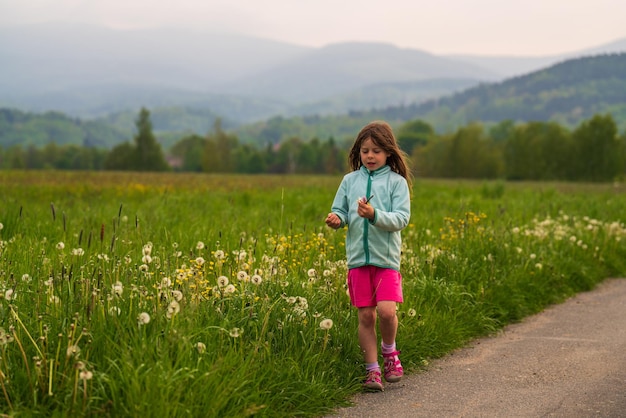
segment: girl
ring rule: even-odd
[[[408,226],[410,215],[410,199],[411,175],[407,165],[406,155],[400,150],[391,128],[386,122],[376,121],[365,126],[359,133],[349,153],[349,164],[353,171],[344,176],[334,199],[331,211],[324,222],[334,230],[349,225],[346,238],[346,248],[348,267],[348,288],[352,305],[358,308],[358,334],[360,347],[363,352],[367,375],[364,384],[366,389],[382,391],[381,370],[378,361],[376,323],[378,318],[380,328],[382,353],[384,361],[384,377],[387,382],[398,382],[404,374],[395,344],[398,323],[396,313],[396,303],[403,302],[400,268],[401,244],[401,230]]]

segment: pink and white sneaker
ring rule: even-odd
[[[403,369],[399,357],[400,351],[394,351],[390,353],[383,353],[384,365],[384,377],[387,382],[394,383],[400,381],[403,375]]]
[[[373,371],[368,372],[367,376],[363,384],[364,388],[368,390],[375,391],[383,391],[383,388],[380,371],[376,370],[371,370]]]

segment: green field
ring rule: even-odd
[[[0,412],[10,416],[280,417],[320,416],[345,403],[359,390],[364,371],[357,341],[357,318],[345,291],[344,230],[334,231],[323,224],[341,177],[255,176],[72,172],[2,172],[0,181]],[[403,270],[405,303],[399,306],[399,347],[405,369],[416,374],[430,362],[474,338],[491,333],[612,276],[626,275],[626,187],[621,184],[592,184],[418,181],[414,183],[411,225],[404,231]]]

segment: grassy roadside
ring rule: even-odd
[[[344,403],[359,388],[362,369],[356,338],[356,316],[345,293],[344,231],[332,231],[322,225],[340,177],[224,176],[124,173],[0,172],[0,191],[4,201],[0,209],[0,410],[15,416],[319,416]],[[626,199],[622,185],[529,184],[433,181],[416,181],[411,224],[404,233],[403,271],[405,303],[399,307],[400,329],[398,339],[405,367],[413,370],[478,336],[485,335],[612,276],[626,274],[626,232],[623,215]]]

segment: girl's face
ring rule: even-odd
[[[382,149],[373,142],[371,138],[367,138],[361,145],[360,150],[360,156],[362,164],[370,171],[374,171],[380,168],[385,165],[389,154]]]

